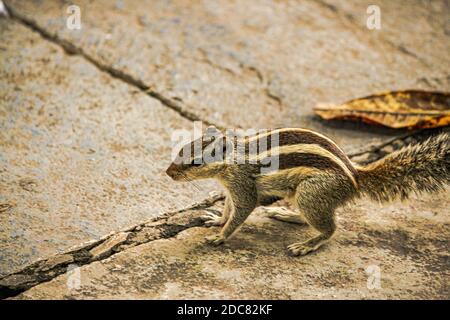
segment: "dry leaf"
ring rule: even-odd
[[[341,105],[319,105],[314,108],[315,112],[324,119],[328,120],[333,119],[357,119],[369,123],[374,123],[393,128],[433,128],[450,124],[450,94],[441,92],[431,92],[416,90],[409,90],[407,91],[399,91],[373,95],[349,101]]]

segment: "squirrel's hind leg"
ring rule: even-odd
[[[325,224],[323,220],[316,224],[310,222],[308,223],[321,233],[321,234],[308,240],[304,242],[299,242],[291,244],[287,247],[289,252],[294,256],[305,255],[316,250],[325,243],[331,238],[336,228],[333,217],[330,217],[329,220]]]
[[[332,237],[336,229],[335,216],[335,209],[351,199],[355,192],[351,183],[342,176],[338,174],[328,172],[324,172],[310,177],[304,180],[298,185],[295,196],[295,201],[308,224],[321,233],[319,235],[304,242],[294,243],[288,246],[288,250],[293,256],[304,255],[316,250],[320,247]]]

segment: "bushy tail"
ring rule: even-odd
[[[378,201],[389,201],[397,198],[406,199],[410,193],[433,192],[443,189],[445,184],[450,184],[450,134],[446,133],[442,133],[421,143],[410,145],[362,168],[358,168],[359,174],[359,183],[361,192]]]

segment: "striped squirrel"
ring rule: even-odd
[[[351,200],[366,194],[372,199],[383,202],[397,198],[406,199],[410,193],[435,192],[443,189],[444,185],[450,183],[450,134],[443,133],[422,143],[410,145],[366,166],[360,166],[351,162],[341,149],[330,139],[319,133],[310,130],[297,128],[284,128],[242,137],[229,137],[213,127],[209,127],[202,137],[191,142],[182,148],[166,172],[174,180],[189,180],[208,178],[216,178],[227,190],[223,214],[219,216],[211,213],[202,217],[206,226],[223,226],[220,233],[206,238],[209,243],[219,245],[231,236],[257,206],[267,206],[280,199],[286,199],[299,209],[298,213],[283,208],[271,210],[269,216],[282,221],[307,223],[321,234],[304,242],[293,243],[287,247],[291,255],[304,255],[315,250],[332,237],[336,229],[335,210]],[[238,161],[232,155],[241,154],[244,161]],[[266,165],[276,161],[275,169]]]

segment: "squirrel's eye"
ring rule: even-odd
[[[194,159],[191,161],[191,165],[193,166],[197,166],[197,167],[202,165],[202,160],[200,159]]]

